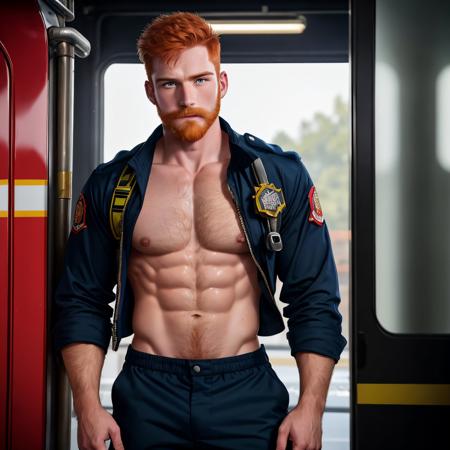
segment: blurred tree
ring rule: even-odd
[[[299,134],[295,139],[283,131],[277,132],[271,142],[279,145],[285,150],[294,150],[301,156],[302,160],[314,181],[329,228],[335,230],[349,230],[349,197],[350,187],[349,174],[350,170],[349,161],[350,149],[348,104],[339,96],[335,100],[332,115],[327,115],[320,112],[315,113],[311,120],[303,120],[299,127]]]

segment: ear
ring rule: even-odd
[[[150,81],[146,80],[145,83],[145,88],[146,94],[151,103],[155,105],[156,103],[155,97],[153,84]]]
[[[223,98],[227,92],[228,88],[228,77],[226,72],[225,71],[221,71],[219,75],[219,81],[220,93],[221,98]]]

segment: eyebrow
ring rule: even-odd
[[[193,75],[188,78],[188,80],[192,80],[205,76],[210,75],[214,75],[214,73],[209,71],[208,71]],[[157,78],[156,81],[156,83],[163,81],[165,82],[170,81],[177,81],[177,79],[175,78]]]

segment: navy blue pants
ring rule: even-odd
[[[123,368],[112,386],[113,416],[119,425],[125,450],[141,450],[145,449],[166,450],[188,449],[205,450],[275,450],[279,425],[288,413],[289,393],[271,366],[265,348],[262,344],[258,350],[235,356],[213,359],[199,359],[195,360],[174,358],[140,352],[129,346]],[[292,448],[289,440],[287,449]]]

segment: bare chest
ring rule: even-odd
[[[148,255],[161,255],[182,250],[188,246],[199,247],[212,251],[234,253],[245,253],[249,251],[234,204],[226,183],[226,166],[222,163],[207,164],[194,176],[179,166],[155,164],[152,168],[142,207],[133,232],[133,248]]]

